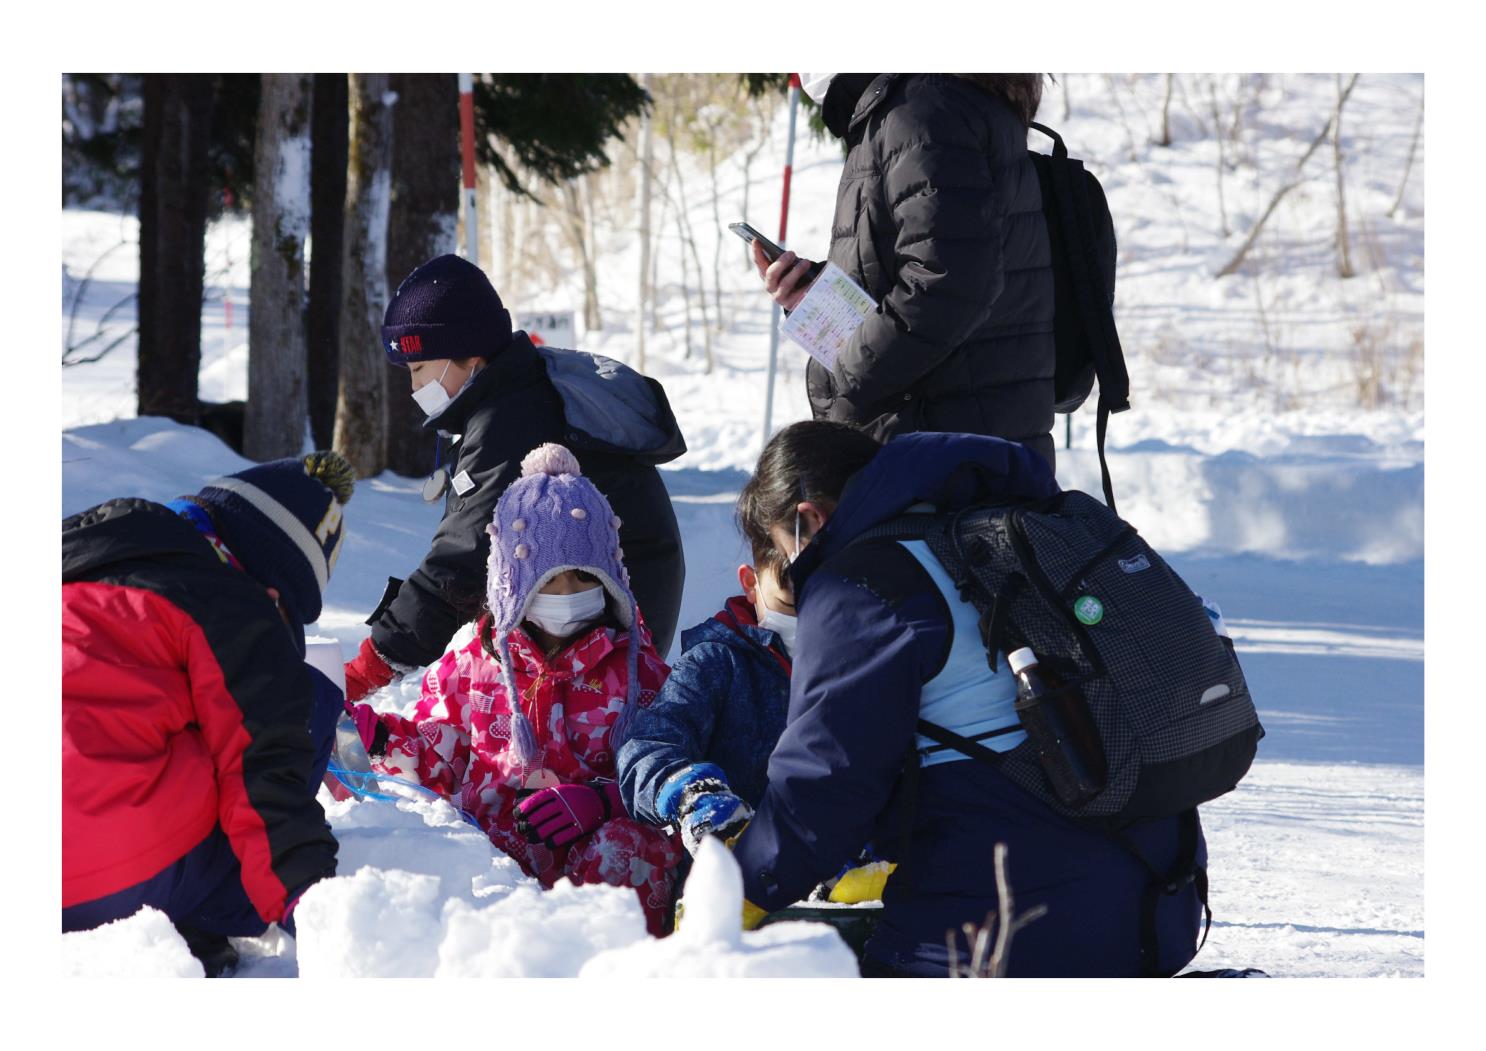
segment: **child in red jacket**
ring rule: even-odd
[[[413,780],[451,799],[475,818],[497,846],[547,887],[560,879],[635,888],[652,934],[661,934],[680,848],[673,836],[628,817],[614,781],[617,738],[634,707],[650,705],[669,671],[656,653],[631,593],[618,539],[619,520],[566,448],[549,443],[524,458],[521,477],[502,494],[489,529],[492,541],[487,580],[488,614],[472,642],[446,654],[425,673],[422,698],[411,718],[376,712],[365,704],[350,707],[376,771]]]
[[[114,499],[63,521],[62,530],[62,930],[89,930],[151,906],[166,913],[211,977],[228,971],[237,959],[227,936],[258,936],[274,921],[292,931],[291,908],[309,884],[334,874],[337,847],[316,797],[342,703],[339,690],[304,662],[304,625],[315,622],[345,535],[343,509],[355,485],[351,465],[331,451],[255,465],[165,505],[142,499]]]

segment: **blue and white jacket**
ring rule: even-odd
[[[755,613],[743,596],[734,596],[718,614],[682,633],[683,655],[674,662],[666,682],[648,708],[636,708],[617,757],[617,774],[624,804],[633,816],[658,825],[667,821],[657,810],[657,797],[665,780],[689,766],[708,761],[724,770],[730,790],[753,806],[763,795],[769,756],[784,728],[789,699],[790,660],[776,633],[758,626]]]

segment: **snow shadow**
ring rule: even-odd
[[[1221,605],[1267,734],[1259,746],[1259,758],[1267,760],[1422,765],[1424,760],[1423,561],[1392,565],[1298,563],[1247,556],[1211,557],[1172,556],[1169,560],[1192,588]]]

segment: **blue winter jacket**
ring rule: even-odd
[[[626,808],[641,820],[664,825],[655,805],[660,785],[683,767],[702,761],[721,766],[734,793],[755,806],[765,791],[767,761],[784,727],[789,699],[789,661],[775,632],[758,627],[753,609],[742,596],[736,596],[714,617],[682,633],[683,652],[651,706],[635,711],[617,758],[618,779]]]
[[[973,504],[1043,498],[1058,491],[1046,461],[1022,446],[995,438],[948,433],[921,433],[894,438],[848,485],[835,512],[791,567],[799,617],[788,721],[769,762],[767,789],[735,850],[748,900],[770,911],[791,904],[840,867],[864,841],[872,840],[901,866],[887,884],[881,923],[866,949],[867,962],[899,973],[943,977],[947,970],[946,934],[966,923],[983,924],[997,906],[992,857],[995,843],[1005,843],[1016,912],[1044,905],[1048,913],[1017,933],[1010,954],[1010,974],[1025,976],[1136,976],[1142,973],[1140,926],[1143,893],[1151,880],[1138,859],[1108,838],[1062,818],[984,763],[969,758],[920,768],[913,749],[922,685],[936,677],[949,651],[949,601],[917,560],[895,541],[870,541],[847,548],[853,537],[921,502],[947,512]],[[1201,909],[1195,884],[1187,883],[1157,902],[1158,970],[1173,973],[1194,956]],[[1126,830],[1151,865],[1167,872],[1178,856],[1178,818],[1143,823]],[[1207,861],[1198,830],[1198,863]]]

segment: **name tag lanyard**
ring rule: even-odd
[[[436,462],[434,471],[426,481],[423,487],[422,495],[425,502],[434,502],[444,495],[450,484],[450,477],[448,469],[442,465],[442,446],[444,440],[442,434],[436,434]]]

